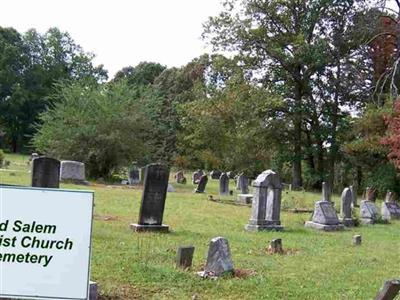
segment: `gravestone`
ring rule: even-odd
[[[384,202],[395,202],[396,195],[394,195],[396,194],[390,191],[386,191],[388,192],[386,193]]]
[[[33,160],[32,169],[32,176],[31,185],[32,187],[53,188],[59,188],[60,176],[60,161],[52,158],[44,157],[38,157]]]
[[[344,229],[344,225],[340,223],[338,217],[334,208],[332,202],[326,201],[316,201],[314,211],[312,217],[312,221],[305,222],[305,227],[326,231],[338,231]]]
[[[400,289],[400,280],[396,279],[392,279],[385,282],[383,287],[382,288],[378,293],[374,299],[377,300],[394,300],[399,293]]]
[[[251,204],[253,200],[253,194],[238,194],[237,198],[237,202],[241,204]]]
[[[239,190],[241,190],[241,194],[248,194],[249,192],[248,183],[248,179],[245,175],[241,174],[237,177],[237,187],[235,187]]]
[[[360,204],[360,218],[362,223],[365,224],[372,224],[376,223],[379,219],[379,213],[377,208],[374,202],[373,201],[363,200]]]
[[[85,164],[81,162],[73,161],[61,161],[60,174],[60,180],[63,181],[73,181],[74,183],[83,184],[87,184],[86,180],[85,179]]]
[[[177,267],[183,268],[186,269],[191,267],[192,265],[193,256],[195,248],[196,247],[190,246],[181,246],[183,247],[179,247],[177,252],[176,263]]]
[[[129,185],[136,185],[140,183],[140,170],[134,163],[130,168],[128,174],[128,179]]]
[[[227,175],[230,179],[234,179],[236,174],[235,173],[234,171],[230,171],[226,173]]]
[[[282,240],[283,239],[272,239],[268,248],[268,252],[272,254],[281,254],[283,253]]]
[[[340,220],[342,224],[348,227],[351,227],[355,225],[355,221],[352,217],[352,210],[353,196],[350,188],[345,188],[342,193],[341,198],[341,218]]]
[[[175,189],[172,184],[168,184],[167,191],[168,192],[175,192]]]
[[[218,277],[224,274],[230,274],[234,273],[233,262],[232,262],[230,250],[228,240],[222,237],[216,237],[211,240],[209,246],[206,265],[203,272],[199,272],[198,274],[203,277]]]
[[[140,184],[143,184],[144,182],[146,167],[141,167],[139,170],[139,180]]]
[[[222,173],[221,171],[217,170],[212,170],[210,173],[211,180],[212,179],[219,179]]]
[[[376,200],[376,191],[375,189],[371,187],[367,187],[365,193],[365,200],[373,202],[377,201]]]
[[[322,201],[332,202],[331,199],[331,193],[332,195],[331,189],[328,183],[324,182],[322,182]]]
[[[168,232],[170,226],[162,224],[169,176],[169,170],[167,166],[160,164],[150,164],[146,166],[144,185],[139,215],[139,220],[137,224],[131,224],[131,228],[135,231],[155,231]]]
[[[282,185],[278,174],[271,170],[266,170],[258,176],[253,183],[254,191],[254,196],[252,204],[252,210],[249,222],[245,227],[246,230],[251,231],[276,230],[278,231],[283,229],[280,219],[281,197]]]
[[[219,180],[219,194],[222,195],[229,195],[229,178],[227,174],[226,173],[222,173]]]
[[[356,187],[352,185],[352,186],[349,187],[352,194],[352,207],[358,207],[357,200],[357,189]]]
[[[174,177],[176,181],[176,183],[181,184],[186,184],[187,181],[185,177],[184,176],[184,172],[182,171],[178,171],[174,176]]]
[[[199,169],[200,170],[195,171],[192,176],[192,183],[194,184],[198,184],[200,180],[201,176],[205,175],[204,174],[204,172],[203,171]]]
[[[392,219],[400,219],[400,206],[397,202],[391,201],[393,202],[383,202],[382,205],[381,209],[382,219],[388,221]]]
[[[354,235],[352,239],[353,245],[356,246],[360,246],[362,242],[362,236],[360,235]]]
[[[197,187],[194,192],[197,193],[204,193],[208,180],[208,176],[206,175],[202,175],[200,179]]]

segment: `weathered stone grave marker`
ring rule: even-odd
[[[379,220],[380,216],[377,208],[374,202],[375,200],[375,194],[373,189],[368,187],[366,190],[365,197],[366,195],[366,200],[361,201],[360,206],[360,218],[362,223],[365,224],[373,224],[377,222]]]
[[[181,170],[177,172],[174,176],[174,177],[176,181],[176,183],[181,184],[186,184],[187,181],[184,175],[184,172]]]
[[[169,176],[169,170],[167,166],[160,164],[150,164],[146,166],[144,188],[142,196],[139,216],[139,220],[137,224],[131,224],[131,228],[135,231],[155,231],[168,232],[170,226],[162,224]]]
[[[230,274],[234,273],[234,269],[229,246],[228,240],[223,237],[216,237],[211,240],[209,246],[206,265],[203,272],[199,272],[198,274],[203,277],[218,277],[225,274]]]
[[[382,219],[388,221],[392,219],[400,219],[400,205],[396,202],[395,201],[395,196],[393,192],[388,191],[385,198],[385,202],[382,203],[381,211],[382,217]]]
[[[248,194],[249,192],[249,186],[248,179],[244,174],[240,174],[237,178],[237,184],[236,189],[240,190],[241,192],[241,194]]]
[[[274,254],[281,254],[283,253],[282,240],[283,239],[274,239],[272,240],[271,240],[268,248],[268,252]]]
[[[357,188],[354,186],[352,185],[349,187],[352,194],[352,207],[358,207],[357,200]]]
[[[85,164],[81,162],[73,161],[61,161],[60,172],[60,180],[63,181],[72,181],[77,184],[86,184],[88,183],[85,178]]]
[[[322,201],[332,202],[331,200],[331,196],[332,192],[330,187],[328,183],[324,182],[322,182]]]
[[[195,171],[192,175],[192,183],[194,184],[198,184],[200,180],[200,179],[204,174],[204,172],[203,171],[199,169],[200,170]]]
[[[208,180],[208,176],[206,175],[202,175],[199,182],[197,187],[194,192],[197,193],[204,193]]]
[[[219,179],[222,173],[221,171],[217,170],[212,170],[210,173],[211,180],[212,179]]]
[[[182,246],[178,248],[176,262],[177,267],[187,269],[185,268],[190,268],[192,265],[193,256],[195,248],[194,246]]]
[[[31,185],[32,187],[53,188],[59,188],[60,176],[60,161],[52,158],[44,157],[38,157],[33,160],[32,169],[32,178]]]
[[[384,283],[384,285],[375,298],[375,300],[393,300],[399,294],[400,288],[400,280],[396,279],[392,279],[394,280],[389,280]]]
[[[253,200],[253,194],[238,194],[237,198],[237,202],[241,204],[251,204]]]
[[[229,195],[229,178],[227,174],[226,173],[222,173],[219,180],[219,194],[222,195]]]
[[[129,185],[136,185],[140,183],[140,170],[134,163],[130,168],[128,174],[128,179]]]
[[[278,231],[283,229],[280,219],[282,185],[278,174],[271,170],[266,170],[258,176],[253,183],[254,191],[254,196],[252,206],[252,213],[249,222],[245,227],[246,230],[251,231],[274,230]]]
[[[352,240],[353,244],[353,245],[357,246],[361,245],[362,241],[362,236],[360,235],[354,235]]]
[[[353,196],[350,188],[345,188],[342,193],[341,198],[341,216],[340,220],[342,224],[348,227],[351,227],[355,225],[355,222],[352,216],[352,210]]]

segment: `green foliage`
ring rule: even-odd
[[[113,80],[116,81],[122,80],[126,80],[128,84],[135,87],[140,86],[147,86],[154,83],[154,80],[167,68],[158,63],[144,62],[140,62],[137,66],[133,67],[132,66],[126,67],[121,70],[117,72]]]
[[[2,167],[5,159],[5,155],[3,150],[1,148],[0,151],[0,167]]]
[[[58,85],[57,92],[52,98],[55,104],[53,108],[42,114],[40,119],[43,124],[38,127],[38,132],[35,136],[33,142],[36,149],[48,155],[61,159],[70,159],[85,162],[90,177],[108,177],[119,168],[133,161],[142,163],[149,149],[147,133],[152,131],[151,123],[145,117],[138,99],[133,98],[134,93],[125,82],[121,81],[110,85],[86,85],[78,83],[73,83],[69,85]]]
[[[364,173],[363,187],[374,187],[378,192],[380,197],[383,199],[387,191],[391,191],[400,194],[400,181],[398,177],[398,174],[394,165],[390,163],[381,163],[376,166],[373,170],[367,173]]]

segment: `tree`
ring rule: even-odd
[[[141,109],[141,105],[129,86],[125,81],[106,85],[74,83],[57,85],[57,93],[52,96],[52,100],[55,104],[53,108],[41,114],[40,119],[41,123],[35,136],[33,142],[36,149],[41,152],[60,159],[70,159],[85,162],[90,177],[110,177],[115,170],[134,161],[142,163],[147,153],[151,151],[148,144],[148,132],[153,131],[152,126]]]
[[[129,85],[137,87],[140,86],[147,86],[153,84],[155,80],[166,68],[166,67],[158,63],[150,62],[140,62],[137,66],[133,67],[132,66],[126,67],[121,70],[117,72],[113,80],[115,81],[122,80],[122,79],[126,80]]]

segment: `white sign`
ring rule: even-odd
[[[88,299],[92,218],[93,208],[93,192],[34,188],[0,186],[0,296],[11,298],[38,299]]]

